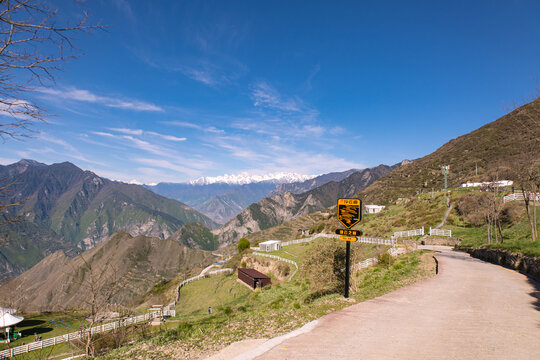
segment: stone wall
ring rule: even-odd
[[[506,267],[520,272],[530,276],[540,282],[540,259],[535,257],[512,252],[507,250],[483,248],[469,248],[463,247],[456,250],[458,250],[467,252],[472,256],[479,259]]]

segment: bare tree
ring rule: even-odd
[[[537,88],[537,92],[533,97],[533,105],[518,109],[516,105],[512,106],[517,112],[514,117],[515,121],[523,135],[522,138],[529,142],[528,150],[521,154],[520,161],[516,161],[516,166],[513,170],[515,178],[523,196],[523,203],[526,210],[532,241],[536,241],[538,237],[537,230],[536,204],[539,190],[540,192],[540,159],[538,156],[540,149],[540,105],[540,88]]]
[[[104,29],[100,25],[88,25],[89,17],[87,13],[83,13],[80,18],[71,24],[60,17],[57,10],[50,8],[47,3],[35,0],[2,0],[0,6],[0,138],[27,136],[33,123],[45,121],[47,114],[45,110],[32,102],[27,96],[35,90],[34,86],[50,82],[54,83],[55,77],[55,72],[62,69],[63,64],[80,55],[80,50],[74,46],[74,36],[78,33],[98,29]]]
[[[46,2],[38,0],[0,0],[0,140],[5,141],[9,138],[17,138],[28,137],[32,132],[33,125],[45,122],[48,113],[30,99],[30,95],[36,90],[35,86],[42,86],[47,83],[55,83],[55,74],[67,62],[79,56],[81,52],[74,44],[76,34],[104,28],[99,25],[88,24],[89,16],[85,11],[73,22],[61,17],[56,9],[51,9]],[[20,220],[20,217],[6,217],[8,208],[23,205],[25,198],[12,203],[5,202],[6,194],[13,182],[0,186],[0,225]]]
[[[103,313],[112,306],[112,300],[118,292],[120,288],[116,275],[117,273],[116,269],[108,262],[101,266],[86,260],[82,254],[78,255],[83,264],[78,268],[73,268],[74,274],[74,279],[80,275],[79,291],[84,292],[85,296],[84,305],[91,311],[87,319],[89,323],[86,328],[81,328],[81,350],[85,350],[86,356],[94,357],[96,353],[95,343],[96,345],[97,334],[93,334],[91,329],[98,323],[103,321]]]

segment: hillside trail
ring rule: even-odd
[[[436,250],[435,256],[439,263],[439,274],[434,277],[371,300],[360,303],[327,315],[309,324],[305,330],[253,346],[238,353],[238,343],[235,352],[227,353],[227,347],[211,359],[233,359],[237,360],[262,359],[458,359],[540,359],[540,284],[517,272],[472,258],[467,253],[455,252],[449,247],[427,245],[424,249]]]

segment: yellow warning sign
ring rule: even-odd
[[[345,227],[350,228],[356,224],[361,220],[361,200],[357,199],[341,198],[343,199],[338,199],[337,216],[338,219]]]
[[[352,236],[339,236],[339,240],[345,241],[349,241],[353,242],[357,241],[357,238]]]

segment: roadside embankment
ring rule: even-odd
[[[506,267],[520,272],[530,276],[540,282],[540,259],[536,257],[520,254],[522,253],[516,253],[506,250],[501,249],[481,248],[459,247],[456,250],[467,252],[472,256],[479,259]]]

